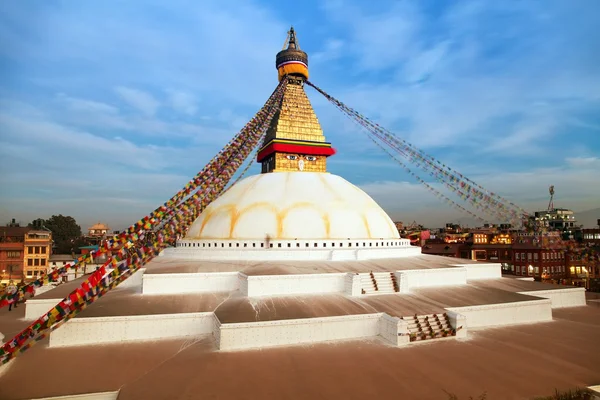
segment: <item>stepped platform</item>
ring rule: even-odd
[[[288,266],[285,262],[279,262],[193,261],[183,268],[187,262],[161,256],[52,334],[28,353],[61,351],[69,357],[81,357],[81,349],[119,349],[123,346],[160,346],[164,343],[201,343],[172,354],[175,360],[189,349],[191,357],[206,357],[210,354],[238,354],[241,350],[264,349],[283,346],[294,352],[326,342],[333,348],[344,348],[347,342],[358,341],[358,347],[377,347],[391,351],[417,343],[442,342],[449,346],[457,341],[477,339],[484,328],[504,326],[506,330],[529,325],[541,326],[553,320],[553,309],[578,310],[585,295],[580,289],[499,277],[499,266],[433,256],[404,259],[336,262],[303,262]],[[77,287],[84,277],[30,299],[9,317],[13,320],[1,329],[10,338],[30,323],[26,318],[25,306],[37,317]],[[431,335],[417,336],[414,315],[420,321],[427,315],[444,315],[444,324]],[[374,280],[378,290],[367,295],[354,290]],[[33,359],[26,355],[16,359],[3,369],[5,374],[24,360]],[[115,391],[114,384],[105,387],[93,386],[95,391]],[[7,313],[5,308],[0,314],[0,324]]]
[[[333,398],[359,399],[375,397],[382,399],[414,398],[435,400],[448,397],[444,391],[456,394],[460,398],[476,397],[485,391],[489,398],[527,398],[552,394],[553,389],[566,390],[592,382],[600,382],[600,372],[595,355],[600,352],[600,306],[554,310],[554,322],[483,330],[471,334],[470,340],[448,341],[431,341],[409,349],[382,346],[377,339],[235,352],[218,352],[212,339],[204,336],[193,341],[177,340],[49,349],[41,345],[35,346],[23,357],[19,357],[1,372],[0,398],[7,400],[21,400],[55,396],[120,390],[118,399],[185,399],[190,397],[227,399],[250,398],[276,399]],[[56,384],[56,365],[68,366],[68,375]],[[35,385],[22,385],[23,377],[31,373],[33,368],[37,371]],[[89,374],[91,365],[95,370],[116,371],[120,373]],[[236,379],[223,381],[223,377],[231,374],[234,367]],[[512,374],[505,371],[519,371],[523,373]]]
[[[248,276],[263,275],[308,274],[341,273],[389,272],[403,270],[415,270],[449,268],[459,265],[483,265],[477,261],[462,259],[455,259],[439,256],[421,254],[413,257],[379,259],[360,261],[255,261],[230,261],[182,259],[165,256],[155,258],[152,262],[146,265],[146,274],[198,273],[205,272],[241,272]]]

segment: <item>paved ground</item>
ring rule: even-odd
[[[551,394],[554,390],[593,385],[600,382],[600,365],[597,358],[600,351],[600,308],[590,306],[554,311],[554,322],[492,329],[471,330],[469,339],[462,341],[449,340],[412,345],[406,348],[389,347],[376,340],[289,347],[237,352],[216,352],[210,337],[194,342],[174,341],[51,349],[36,347],[10,364],[0,377],[0,399],[17,400],[53,395],[122,389],[119,400],[158,399],[338,399],[448,399],[444,390],[458,395],[461,400],[487,392],[489,400],[527,399],[534,396]]]

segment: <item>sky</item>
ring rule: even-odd
[[[310,80],[336,98],[485,187],[531,211],[548,207],[548,186],[555,185],[555,205],[583,211],[600,207],[600,34],[600,4],[597,0],[465,1],[436,0],[372,2],[337,0],[290,2],[263,0],[144,0],[88,2],[31,0],[4,3],[0,18],[0,225],[14,218],[23,223],[57,214],[72,215],[84,229],[99,220],[121,230],[156,208],[182,187],[240,130],[266,100],[278,82],[274,56],[281,49],[291,24],[296,30],[301,48],[309,54]],[[369,193],[396,220],[436,226],[460,220],[463,215],[437,198],[369,140],[368,135],[311,88],[306,89],[327,136],[339,153],[328,160],[329,172],[340,175]],[[442,187],[416,168],[417,174],[438,188]],[[260,173],[257,164],[248,173]]]

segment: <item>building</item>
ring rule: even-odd
[[[23,278],[24,265],[23,261],[24,259],[25,235],[32,229],[27,227],[22,227],[13,219],[11,223],[6,226],[0,228],[0,273],[2,274],[0,278],[0,283],[7,283],[11,280],[20,282]]]
[[[594,228],[590,229],[582,229],[582,243],[588,244],[587,243],[600,245],[600,228]]]
[[[91,244],[97,245],[103,240],[112,234],[111,233],[110,228],[104,223],[99,222],[88,228],[87,236],[85,234],[85,241]]]
[[[548,230],[560,232],[563,239],[566,240],[577,239],[581,234],[581,226],[576,223],[575,213],[571,210],[563,208],[553,208],[543,211],[537,211],[529,219],[547,228]]]
[[[48,230],[37,230],[31,229],[26,233],[24,241],[24,248],[25,248],[23,261],[24,269],[24,276],[25,280],[35,280],[50,270],[50,260],[52,244],[52,233]]]
[[[400,238],[393,221],[369,195],[341,177],[327,172],[326,157],[332,155],[305,91],[308,75],[308,57],[298,46],[292,29],[284,49],[276,55],[278,77],[287,81],[274,118],[263,123],[269,130],[257,156],[263,172],[238,181],[202,211],[176,245],[168,248],[115,289],[52,332],[45,346],[35,346],[23,354],[11,347],[20,358],[14,369],[11,360],[3,372],[0,398],[11,400],[66,395],[125,400],[130,399],[237,398],[303,399],[308,398],[440,398],[445,390],[464,389],[465,381],[486,385],[491,398],[525,398],[545,383],[549,392],[555,387],[546,374],[559,368],[561,383],[574,384],[598,375],[594,357],[600,349],[596,325],[579,323],[586,318],[600,317],[600,309],[585,306],[585,292],[579,288],[564,288],[556,296],[547,285],[500,276],[500,264],[425,255],[407,239]],[[37,316],[48,311],[48,303],[59,303],[91,284],[78,282],[64,284],[27,302],[25,315]],[[579,352],[556,345],[555,339],[563,337],[591,341]],[[522,368],[526,359],[528,376],[517,385],[506,385],[507,372]],[[28,372],[44,366],[54,367],[58,361],[66,369],[37,375],[35,385],[28,384]],[[576,315],[566,319],[560,307],[577,307]],[[120,371],[90,378],[90,366],[100,371]],[[414,346],[417,342],[438,340],[439,346]],[[455,340],[469,337],[472,328],[479,328],[470,340]],[[110,281],[113,273],[107,271],[101,280]]]
[[[513,257],[512,261],[515,275],[522,276],[529,276],[540,281],[546,281],[558,283],[563,283],[568,274],[564,249],[553,249],[542,246],[536,242],[533,237],[527,239],[523,238],[512,245]]]

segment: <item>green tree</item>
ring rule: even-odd
[[[54,215],[48,219],[44,220],[38,218],[28,225],[35,228],[46,228],[52,232],[53,239],[57,253],[69,254],[73,252],[74,245],[82,236],[81,228],[72,216]]]

